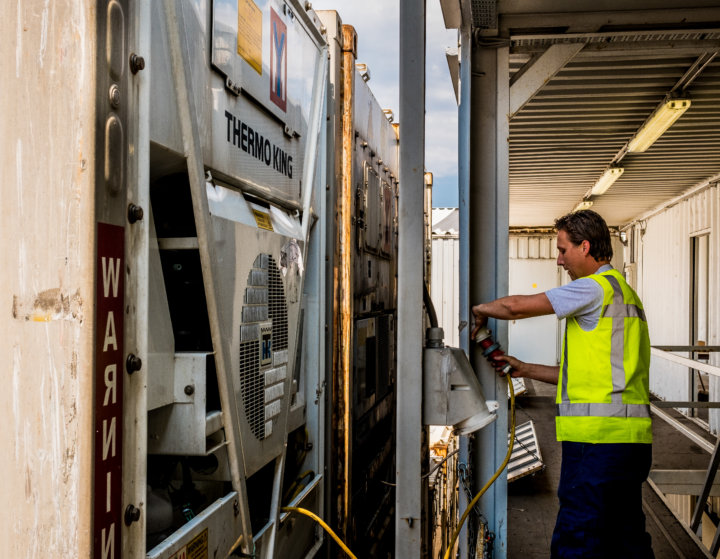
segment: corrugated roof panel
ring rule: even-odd
[[[663,99],[707,48],[719,48],[717,30],[666,31],[620,32],[613,34],[591,34],[577,39],[593,45],[623,43],[628,51],[583,50],[559,72],[513,117],[510,123],[510,226],[550,226],[554,219],[574,208]],[[690,109],[644,154],[625,154],[619,161],[626,171],[606,194],[596,199],[594,208],[601,212],[611,225],[621,225],[650,209],[717,174],[720,169],[720,63],[714,59],[691,84],[686,93],[693,100]],[[511,49],[511,77],[531,59],[527,52],[515,53],[517,47],[541,47],[540,52],[563,37],[513,37]],[[663,41],[677,41],[685,47],[677,51],[656,46]],[[636,51],[648,45],[654,46],[648,50]],[[688,41],[694,41],[692,48],[688,48]]]

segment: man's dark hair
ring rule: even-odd
[[[555,221],[555,227],[557,231],[565,231],[570,241],[575,245],[581,244],[583,240],[587,240],[590,245],[589,254],[597,261],[609,261],[612,257],[613,253],[610,236],[610,232],[604,219],[597,213],[591,210],[581,210],[564,215]]]

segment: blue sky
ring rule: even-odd
[[[433,207],[457,207],[457,106],[445,55],[446,47],[457,47],[457,31],[445,30],[439,0],[426,0],[427,29],[426,34],[426,115],[425,142],[425,167],[434,175]],[[399,0],[315,0],[312,8],[316,10],[336,9],[344,24],[354,25],[358,35],[358,62],[367,64],[371,74],[370,86],[381,107],[392,109],[397,117],[399,110],[398,94],[399,60]]]

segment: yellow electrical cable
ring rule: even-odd
[[[304,487],[304,486],[300,484],[304,478],[315,473],[313,470],[307,470],[299,475],[293,483],[292,483],[283,496],[283,501],[286,502],[292,501],[299,493]]]
[[[506,456],[503,462],[496,472],[479,492],[475,496],[469,504],[461,517],[457,527],[454,532],[449,545],[444,555],[444,559],[449,559],[452,550],[459,535],[461,529],[469,513],[478,501],[487,490],[496,480],[508,464],[513,449],[515,437],[515,399],[514,388],[512,382],[512,378],[508,378],[508,383],[510,395],[511,407],[511,426],[510,439]]]
[[[358,559],[345,544],[325,522],[319,517],[310,511],[309,510],[297,507],[284,507],[280,510],[284,512],[296,512],[302,514],[311,518],[320,524],[345,552],[350,557],[353,559]]]

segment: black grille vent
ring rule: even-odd
[[[287,353],[278,359],[275,352],[288,350],[288,327],[287,304],[285,297],[283,280],[275,259],[268,254],[261,253],[257,257],[248,275],[240,328],[239,365],[240,388],[245,415],[252,432],[261,441],[272,434],[272,425],[268,425],[269,419],[265,417],[267,403],[274,407],[275,411],[270,413],[274,423],[277,417],[277,403],[265,402],[265,373],[274,367],[287,363]]]
[[[268,279],[268,293],[269,317],[272,321],[273,329],[272,347],[274,351],[286,350],[288,347],[288,325],[287,308],[282,279],[276,263],[274,259],[270,256],[269,260]]]
[[[240,377],[241,391],[246,417],[253,433],[257,438],[262,440],[265,436],[264,405],[264,379],[259,370],[259,340],[240,343]]]

